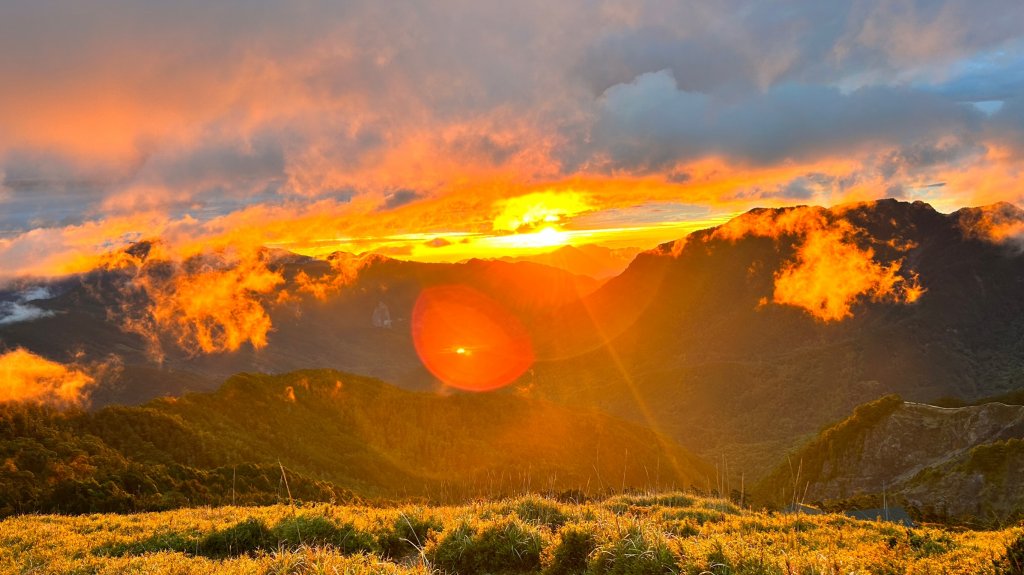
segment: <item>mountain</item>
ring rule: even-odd
[[[1024,212],[1006,203],[942,214],[925,203],[886,200],[825,208],[804,206],[753,210],[730,221],[638,255],[623,273],[603,283],[531,262],[471,261],[459,264],[425,264],[338,254],[325,261],[268,252],[260,261],[229,265],[199,260],[173,267],[152,256],[157,247],[138,245],[120,255],[130,261],[53,287],[48,297],[33,300],[20,292],[1,299],[28,321],[0,324],[0,342],[9,349],[19,345],[53,360],[111,364],[120,378],[93,391],[93,405],[142,402],[165,393],[213,389],[228,375],[242,371],[279,373],[310,367],[327,367],[375,376],[412,390],[438,389],[438,379],[418,356],[411,321],[419,296],[437,286],[467,286],[507,312],[504,317],[529,339],[532,362],[506,391],[581,409],[603,411],[660,432],[726,470],[732,484],[752,484],[824,427],[847,416],[857,406],[895,392],[911,402],[971,401],[1024,388],[1024,257],[1017,234],[1024,228]],[[373,326],[378,305],[386,305],[391,329]],[[161,297],[176,305],[137,312]],[[197,350],[204,338],[211,351]],[[463,317],[446,322],[458,328]],[[154,359],[153,342],[163,351]]]
[[[284,495],[281,466],[294,497],[310,500],[413,497],[444,501],[482,494],[497,495],[528,491],[600,493],[635,488],[707,486],[713,470],[670,440],[641,427],[594,412],[580,411],[508,394],[459,394],[447,396],[406,391],[377,380],[330,370],[306,370],[278,376],[243,374],[228,379],[216,392],[158,399],[140,407],[113,406],[90,412],[58,412],[38,406],[5,404],[0,411],[0,460],[6,461],[0,472],[0,511],[121,511],[231,502],[237,494],[241,502],[279,501]]]
[[[872,507],[882,507],[883,495],[890,505],[906,504],[921,518],[981,525],[1007,524],[1024,516],[1024,406],[991,403],[959,408],[945,408],[901,401],[896,395],[887,397],[857,408],[852,416],[825,430],[773,471],[755,490],[758,496],[781,505],[795,500],[820,503],[826,507],[847,505],[854,501]]]
[[[618,275],[623,272],[642,249],[636,248],[612,248],[591,244],[585,244],[578,246],[563,246],[550,252],[526,256],[504,257],[500,261],[517,262],[530,262],[564,270],[573,274],[592,278],[603,281]]]
[[[627,270],[579,303],[568,306],[556,323],[565,328],[540,348],[535,390],[554,401],[599,408],[657,429],[735,473],[735,482],[759,477],[824,426],[846,416],[856,406],[894,392],[916,403],[951,397],[969,400],[1024,388],[1024,256],[1008,236],[991,233],[1024,223],[1024,212],[1006,204],[942,214],[926,204],[885,200],[826,209],[810,207],[754,210],[721,226],[697,232],[685,239],[639,255]]]
[[[138,243],[124,252],[138,260],[130,265],[99,270],[84,276],[46,285],[46,289],[22,286],[6,291],[9,302],[21,302],[23,293],[41,293],[44,297],[20,303],[19,314],[29,305],[32,321],[0,322],[0,349],[22,347],[52,360],[91,363],[113,362],[116,368],[92,394],[92,405],[137,404],[162,395],[213,389],[231,374],[247,371],[282,373],[311,367],[335,368],[382,378],[409,389],[433,389],[438,379],[425,369],[417,355],[410,329],[410,319],[419,294],[433,286],[467,286],[508,309],[529,329],[547,325],[550,311],[595,290],[597,281],[534,263],[473,260],[458,264],[430,264],[400,261],[378,256],[362,258],[338,252],[326,261],[267,251],[256,264],[196,261],[175,268],[149,253],[156,248]],[[234,349],[197,350],[196,336],[204,333],[212,340],[226,340],[232,329],[244,334]],[[263,294],[246,277],[272,278],[279,273],[281,282]],[[389,310],[389,328],[372,324],[375,310],[381,303]],[[258,348],[245,340],[244,331],[259,332],[262,321],[264,344]],[[174,307],[145,309],[159,300],[170,300]],[[176,286],[176,293],[165,286],[180,279],[196,284]],[[182,322],[188,325],[187,345],[180,344]],[[214,300],[199,310],[188,308],[208,297]],[[153,323],[154,311],[170,320]],[[211,278],[207,268],[223,274]],[[205,288],[202,281],[216,284]]]

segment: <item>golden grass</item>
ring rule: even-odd
[[[1021,529],[957,532],[927,527],[909,529],[892,524],[857,521],[840,515],[798,516],[740,510],[727,501],[682,494],[616,496],[598,503],[570,504],[534,496],[445,507],[418,506],[390,507],[313,505],[293,509],[289,506],[200,508],[132,515],[20,516],[0,521],[0,573],[124,573],[181,574],[287,573],[376,574],[523,572],[615,574],[684,573],[695,575],[901,573],[918,574],[993,573],[1008,544],[1024,534]],[[213,558],[212,550],[247,519],[276,535],[250,550],[230,549],[224,558]],[[337,538],[330,543],[312,531],[315,527],[371,544],[370,553],[342,554]],[[299,531],[285,540],[280,536],[287,528]]]

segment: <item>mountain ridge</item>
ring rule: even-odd
[[[792,501],[806,501],[833,508],[854,505],[880,506],[884,493],[891,505],[901,503],[913,509],[920,519],[980,525],[1006,524],[1024,516],[1024,486],[1017,471],[1024,467],[1024,407],[993,403],[957,408],[948,408],[903,401],[896,396],[888,396],[875,402],[858,407],[850,417],[830,427],[794,453],[755,487],[756,496],[780,506]]]
[[[437,394],[406,391],[378,380],[330,370],[306,370],[282,375],[240,374],[228,379],[217,391],[156,399],[141,407],[112,406],[94,411],[59,412],[39,406],[0,405],[0,476],[0,511],[132,511],[235,501],[234,475],[240,468],[239,501],[274,503],[287,495],[280,482],[287,477],[295,497],[308,500],[392,499],[461,500],[481,494],[496,495],[536,491],[596,494],[629,488],[694,487],[710,484],[710,467],[668,439],[636,425],[595,412],[580,411],[510,394]]]
[[[958,214],[941,214],[926,204],[891,200],[836,208],[791,208],[755,210],[729,224],[691,234],[685,243],[670,243],[639,255],[624,273],[606,283],[562,324],[585,323],[604,340],[580,345],[586,356],[538,364],[536,376],[550,382],[545,391],[558,401],[596,406],[635,421],[649,422],[709,459],[727,458],[753,478],[767,471],[778,459],[829,423],[844,417],[856,406],[894,392],[914,401],[931,402],[941,397],[980,398],[1024,387],[1020,357],[1024,356],[1024,258],[1014,246],[966,232]],[[923,291],[914,302],[876,301],[868,293],[850,303],[850,316],[837,321],[818,320],[809,310],[770,301],[777,278],[798,263],[811,234],[836,230],[844,232],[839,238],[869,257],[874,270],[884,272],[900,261],[899,279],[916,278]],[[739,224],[775,226],[780,233],[721,233]],[[1019,222],[1023,212],[996,205]],[[791,216],[802,212],[813,218],[808,225]]]
[[[771,470],[779,459],[830,423],[847,416],[856,406],[895,392],[910,401],[933,402],[942,397],[967,402],[1024,388],[1024,256],[1012,239],[1024,218],[1024,211],[1006,203],[942,214],[923,202],[882,201],[828,207],[757,208],[726,223],[637,255],[625,272],[596,287],[571,275],[532,264],[473,261],[462,264],[421,264],[378,258],[366,262],[340,253],[327,262],[285,258],[282,284],[291,294],[304,273],[308,281],[342,279],[323,299],[308,295],[268,308],[273,327],[263,348],[194,355],[172,353],[159,365],[145,355],[145,342],[108,317],[115,305],[85,293],[37,321],[0,326],[0,337],[6,346],[21,345],[59,359],[78,347],[99,361],[112,352],[123,355],[121,384],[94,393],[96,404],[140,401],[186,389],[212,389],[222,378],[239,371],[281,372],[313,366],[334,367],[381,377],[413,390],[442,389],[416,355],[408,323],[418,294],[427,287],[442,284],[470,285],[515,313],[532,339],[536,363],[511,389],[575,408],[601,410],[661,432],[711,460],[726,460],[730,469],[752,481]],[[371,311],[382,301],[390,308],[393,329],[377,329],[370,324]],[[792,286],[817,286],[827,289],[801,290]]]

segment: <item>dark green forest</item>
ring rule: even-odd
[[[714,472],[682,448],[646,429],[594,412],[576,411],[511,394],[445,396],[404,391],[376,380],[323,369],[276,376],[244,374],[231,378],[216,392],[159,399],[140,407],[111,406],[95,411],[63,411],[37,404],[0,404],[0,515],[50,511],[55,513],[127,512],[204,505],[280,503],[290,500],[347,502],[358,498],[456,500],[478,495],[502,495],[530,491],[600,493],[635,488],[704,486]]]

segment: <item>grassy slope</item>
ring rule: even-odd
[[[573,573],[606,574],[708,573],[713,575],[807,573],[996,573],[1010,543],[1024,534],[1021,530],[949,532],[930,528],[905,529],[888,524],[858,521],[839,515],[806,516],[776,515],[741,510],[727,502],[679,494],[620,496],[594,503],[567,504],[532,496],[458,507],[352,507],[334,506],[192,509],[141,515],[25,516],[0,521],[0,573],[51,572],[124,573],[348,573],[354,575],[374,573]]]

